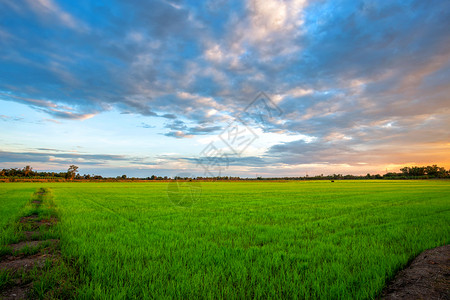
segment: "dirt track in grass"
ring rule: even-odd
[[[38,272],[43,269],[46,263],[53,263],[60,258],[60,251],[57,250],[59,239],[37,240],[32,239],[40,236],[42,232],[57,224],[58,219],[54,217],[46,219],[40,219],[37,213],[20,218],[18,222],[22,225],[26,225],[32,231],[20,231],[16,234],[24,233],[25,238],[18,243],[6,245],[11,249],[11,254],[0,257],[0,271],[7,272],[10,278],[9,282],[0,289],[0,299],[31,299],[30,292],[33,286],[32,276],[28,276],[31,272],[36,271]],[[31,201],[35,208],[39,208],[43,202],[40,199]],[[39,192],[34,194],[44,196],[45,192]]]
[[[407,268],[399,272],[383,291],[382,295],[382,299],[387,299],[391,300],[398,299],[450,299],[450,244],[432,249],[426,250],[416,257]]]

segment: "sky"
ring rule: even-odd
[[[325,174],[373,174],[397,171],[403,166],[436,164],[450,168],[450,1],[262,0],[216,0],[114,1],[0,0],[0,169],[29,166],[41,171],[65,171],[72,164],[78,165],[80,174],[97,174],[105,176],[174,176],[181,173],[196,176],[298,176]]]

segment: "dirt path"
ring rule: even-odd
[[[0,275],[3,274],[2,285],[0,285],[0,299],[24,299],[41,298],[50,291],[52,287],[47,291],[43,291],[43,295],[37,292],[33,288],[43,275],[53,271],[51,269],[61,261],[61,255],[59,249],[59,239],[55,238],[43,238],[46,236],[51,236],[56,234],[50,232],[53,226],[57,225],[58,219],[52,203],[48,198],[48,190],[44,189],[39,189],[33,196],[28,206],[32,212],[26,216],[21,217],[18,221],[13,224],[16,236],[22,237],[20,241],[16,243],[7,245],[10,251],[9,254],[0,257]]]
[[[395,277],[382,292],[382,299],[387,299],[391,300],[398,299],[450,299],[450,245],[427,250],[423,252],[413,260],[411,264],[405,269],[399,272]]]

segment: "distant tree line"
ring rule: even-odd
[[[341,174],[323,175],[324,174],[313,176],[295,177],[273,178],[265,178],[257,177],[257,180],[271,180],[275,179],[294,180],[329,180],[352,179],[429,179],[446,178],[450,178],[450,170],[447,170],[443,167],[438,167],[436,164],[431,166],[424,166],[420,167],[416,166],[408,167],[401,168],[399,173],[393,172],[389,172],[383,175],[378,174],[372,175],[374,174],[358,175],[345,175]]]
[[[36,171],[30,166],[26,166],[22,169],[18,168],[2,169],[0,172],[0,178],[9,181],[33,179],[54,180],[58,181],[75,180],[83,180],[94,181],[98,180],[109,181],[155,180],[191,180],[214,181],[260,180],[335,180],[358,179],[425,179],[450,178],[450,171],[436,165],[417,167],[419,166],[405,167],[401,168],[399,173],[389,172],[383,175],[377,174],[373,175],[369,174],[365,175],[346,175],[340,174],[308,176],[290,177],[267,177],[245,178],[228,176],[208,177],[195,177],[197,178],[175,176],[173,179],[167,176],[160,176],[152,175],[144,178],[136,177],[128,177],[125,175],[114,177],[103,177],[99,175],[94,175],[86,174],[82,175],[78,174],[78,167],[72,164],[66,172],[42,172]]]
[[[428,178],[444,178],[449,177],[450,171],[449,169],[448,171],[443,167],[439,167],[436,165],[431,165],[433,166],[419,167],[415,166],[411,167],[405,167],[401,169],[400,170],[404,176],[416,177],[420,177],[425,176]]]
[[[0,178],[14,178],[18,179],[23,178],[37,179],[41,178],[48,179],[67,179],[71,180],[76,179],[83,179],[87,176],[90,177],[90,175],[86,175],[82,176],[77,174],[78,170],[78,166],[71,165],[66,172],[50,172],[34,171],[31,166],[25,166],[23,169],[17,168],[4,169],[0,170]],[[100,179],[102,176],[94,176]]]

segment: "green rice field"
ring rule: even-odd
[[[416,255],[426,249],[448,244],[450,240],[450,181],[372,181],[296,181],[200,182],[201,190],[192,206],[175,205],[168,199],[168,182],[68,183],[0,183],[0,239],[5,245],[11,237],[7,229],[36,191],[40,188],[46,188],[51,192],[60,220],[56,226],[59,233],[62,257],[76,268],[80,282],[76,292],[76,299],[136,299],[145,298],[168,299],[173,298],[250,299],[287,298],[300,299],[372,299],[377,297],[387,282]]]

